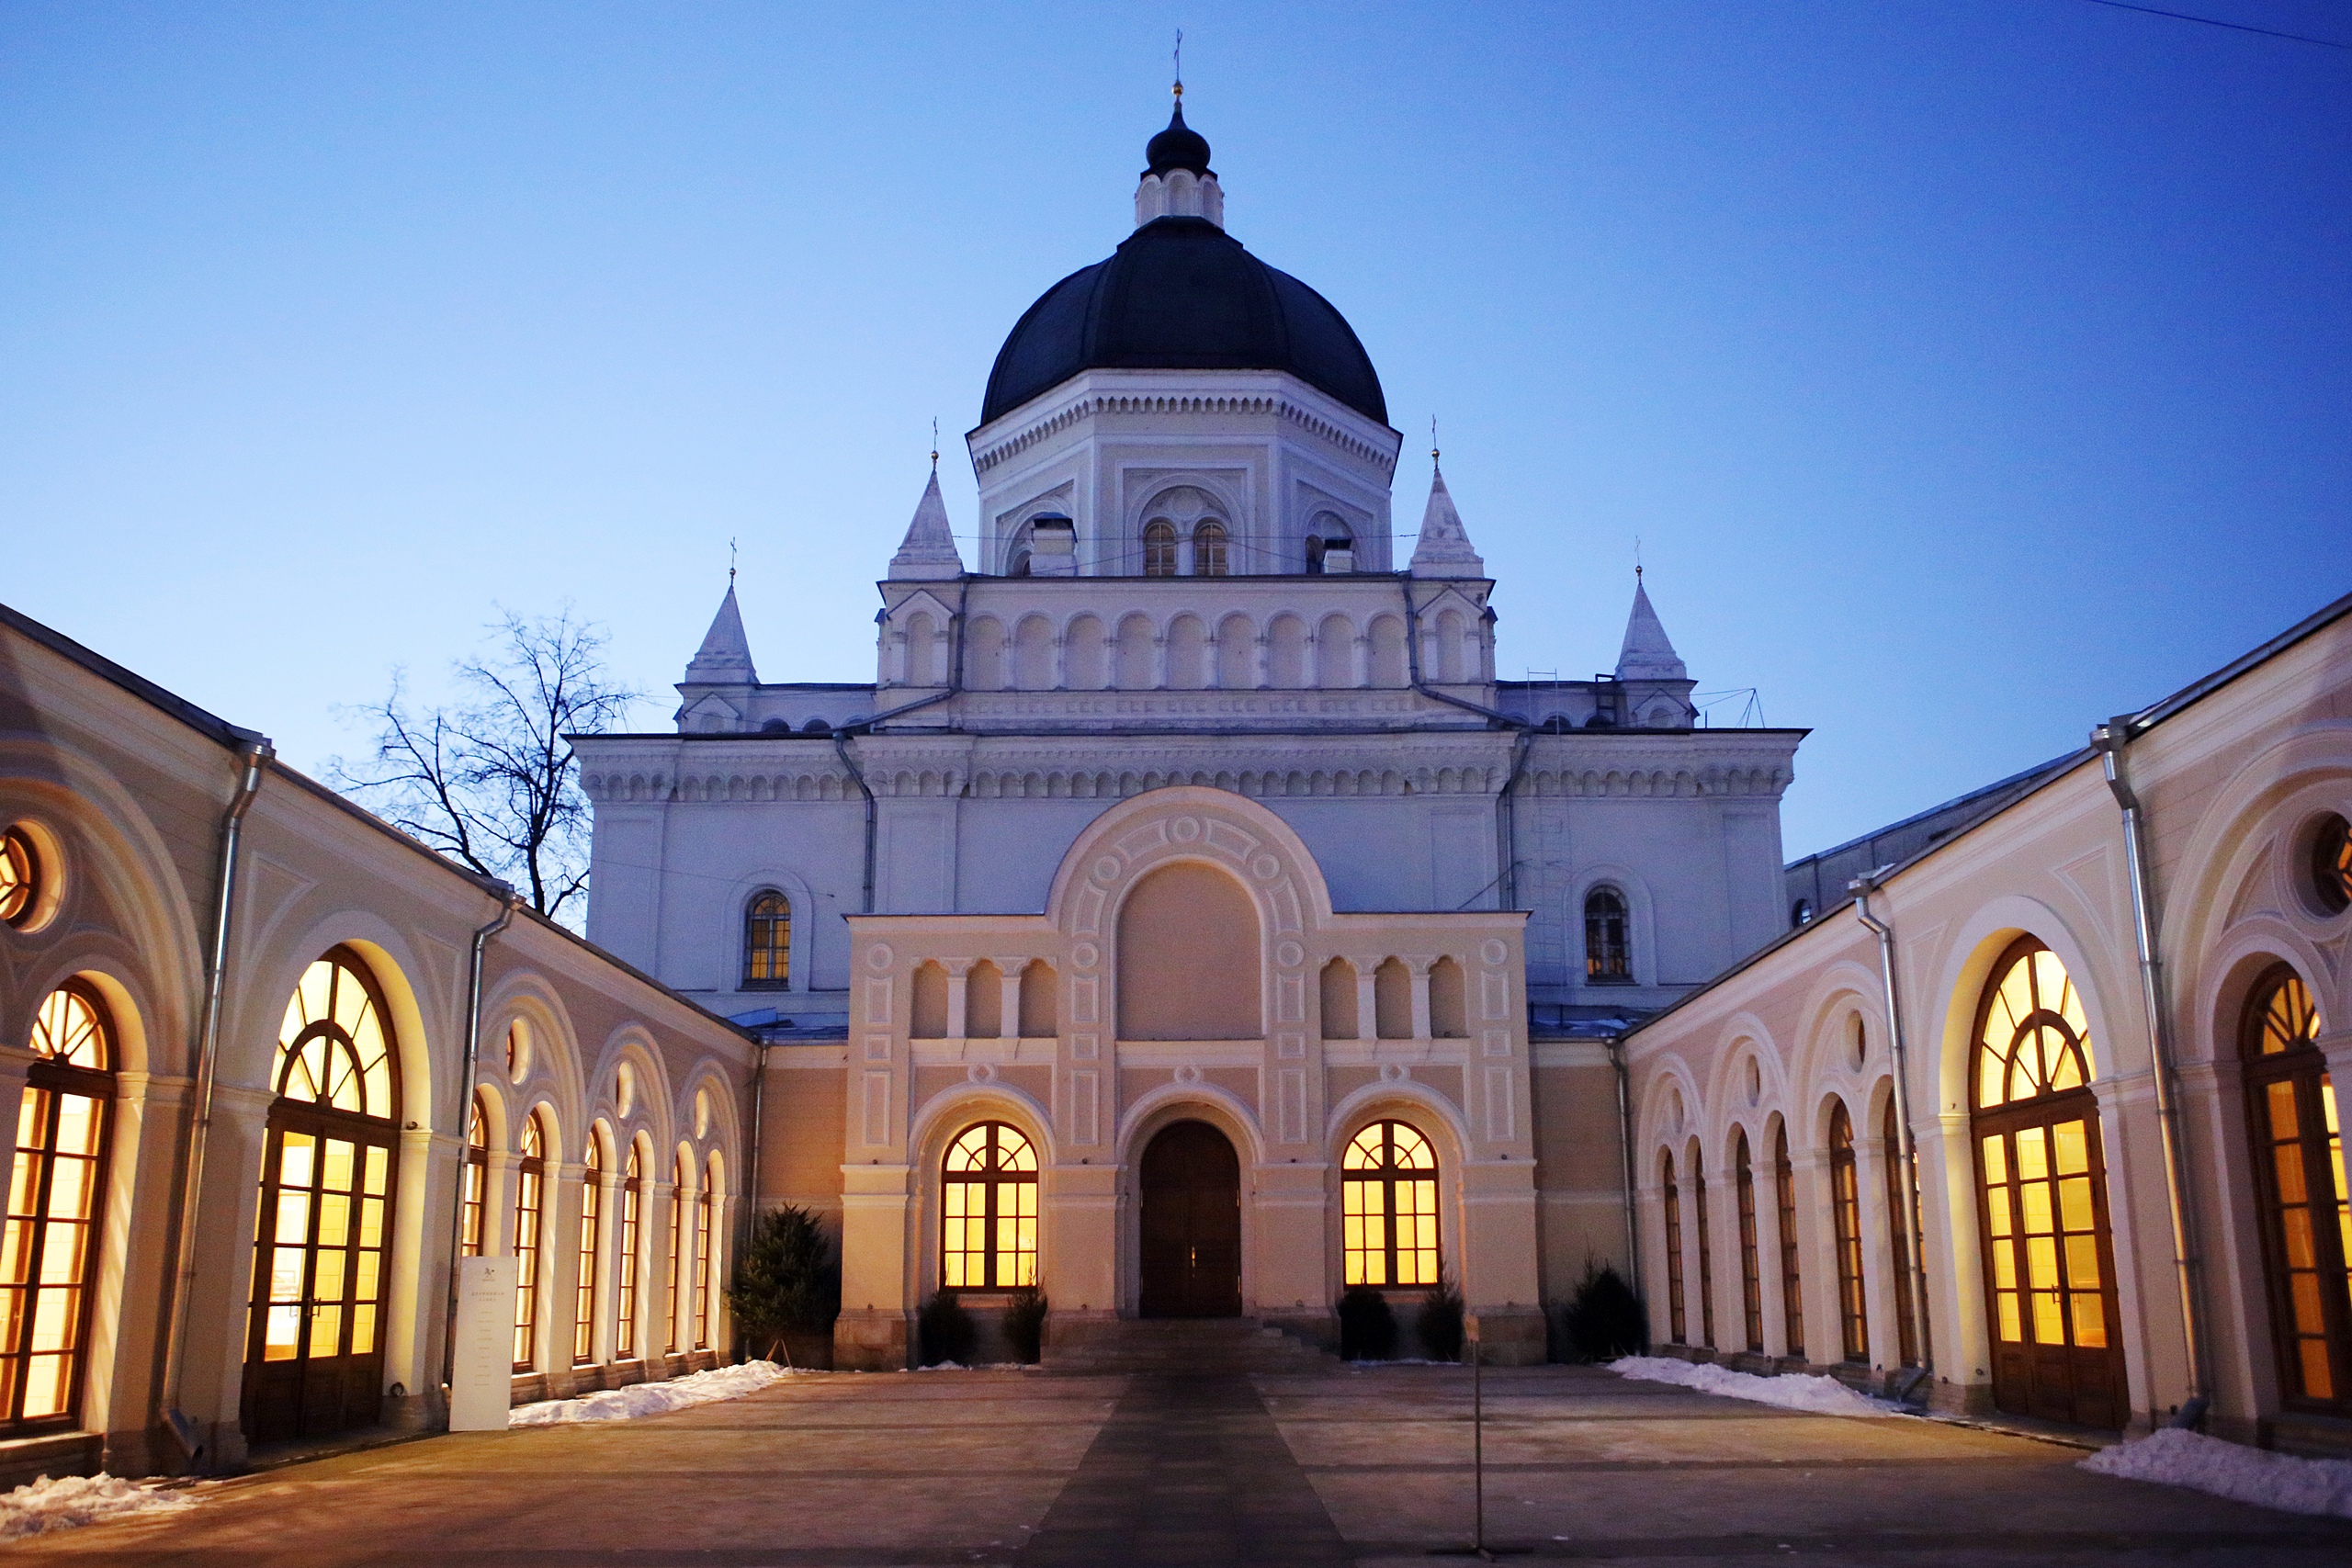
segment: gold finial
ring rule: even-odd
[[[1638,535],[1634,541],[1634,550],[1636,560],[1635,569],[1638,587],[1643,576],[1643,566],[1641,558],[1641,541]]]
[[[729,575],[729,588],[730,593],[735,584],[737,570],[737,540],[730,536],[729,547],[730,554]]]
[[[932,448],[930,455],[933,471],[935,475],[939,457],[938,445],[938,422],[935,415],[932,422]]]
[[[1430,422],[1432,445],[1431,449],[1433,474],[1441,471],[1440,452],[1438,438],[1438,422],[1436,416],[1432,414]]]
[[[1174,70],[1173,96],[1180,107],[1183,93],[1181,61],[1182,36],[1182,28],[1177,28],[1175,35],[1175,45],[1173,53]]]

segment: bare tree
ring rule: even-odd
[[[383,702],[351,711],[377,729],[373,759],[360,768],[332,759],[327,769],[333,783],[404,831],[466,866],[525,890],[534,909],[552,919],[587,893],[590,815],[566,736],[616,728],[643,693],[615,681],[600,658],[606,638],[600,627],[576,619],[569,604],[553,615],[528,619],[507,611],[489,630],[485,650],[455,665],[458,704],[413,715],[405,703],[403,672],[395,669],[390,694]]]

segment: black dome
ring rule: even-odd
[[[1209,174],[1210,147],[1205,139],[1188,128],[1183,119],[1181,100],[1175,105],[1169,127],[1150,139],[1147,146],[1148,167],[1144,175],[1163,175],[1181,168],[1198,175]]]
[[[989,379],[981,419],[984,425],[1089,368],[1266,369],[1288,372],[1364,415],[1386,423],[1385,398],[1374,367],[1345,317],[1311,288],[1257,259],[1216,224],[1197,217],[1163,217],[1138,228],[1110,258],[1071,275],[1046,292],[1020,319],[998,355]],[[1156,167],[1161,141],[1179,134],[1181,120],[1151,143]]]

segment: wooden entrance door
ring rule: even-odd
[[[382,1304],[391,1168],[390,1132],[346,1118],[281,1106],[270,1127],[265,1162],[243,1398],[243,1427],[252,1443],[319,1437],[379,1421],[382,1372]]]
[[[1141,1165],[1140,1284],[1142,1314],[1148,1317],[1224,1317],[1240,1314],[1240,1232],[1238,1157],[1227,1137],[1207,1123],[1179,1121],[1159,1132],[1147,1147]]]

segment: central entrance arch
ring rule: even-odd
[[[1140,1310],[1143,1317],[1237,1317],[1241,1311],[1240,1262],[1239,1161],[1233,1145],[1216,1128],[1199,1121],[1178,1121],[1160,1130],[1148,1144],[1142,1157],[1139,1264]]]

